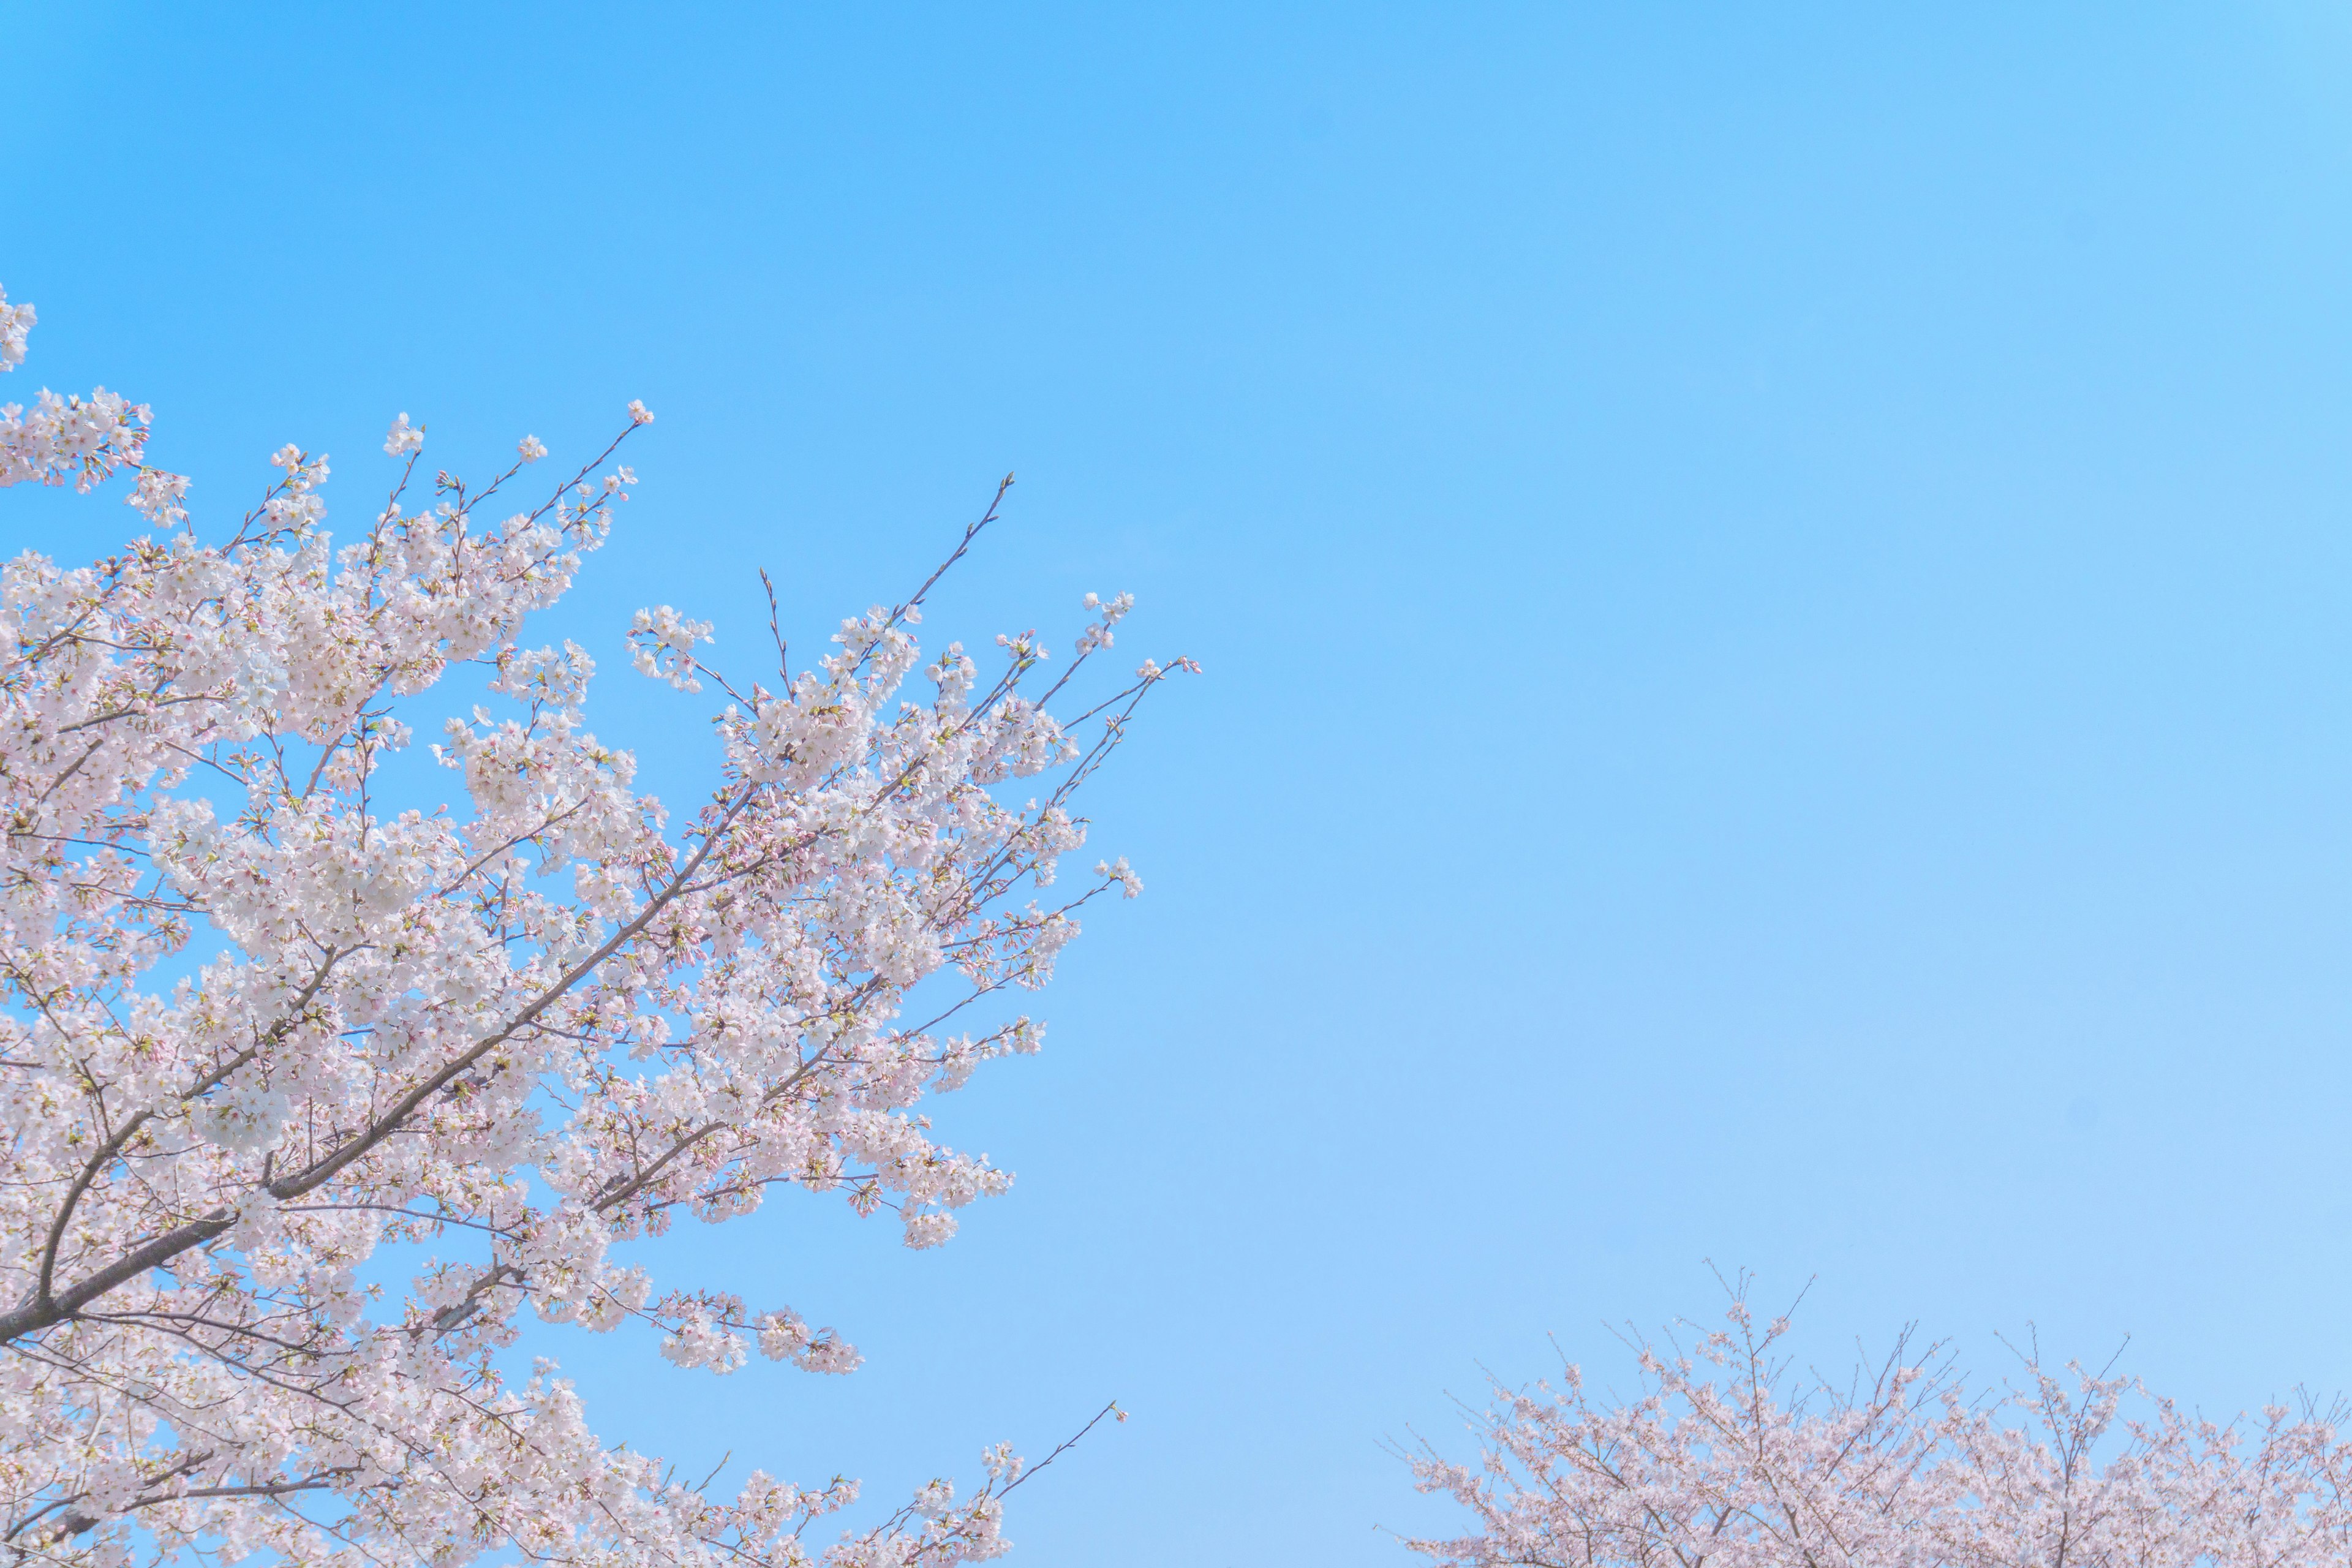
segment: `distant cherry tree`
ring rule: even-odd
[[[961,1206],[1007,1187],[1004,1171],[936,1142],[916,1102],[1041,1039],[1027,1016],[974,1025],[976,1001],[1044,984],[1089,899],[1139,888],[1122,859],[1063,895],[1055,870],[1087,837],[1072,797],[1171,667],[1146,661],[1059,721],[1045,707],[1110,647],[1129,598],[1097,601],[1056,679],[1034,634],[1003,639],[992,674],[955,644],[925,663],[911,635],[926,592],[844,622],[821,659],[727,680],[702,658],[710,627],[667,607],[641,611],[628,635],[636,668],[687,692],[719,687],[721,764],[703,803],[679,814],[634,787],[635,760],[586,728],[587,652],[523,642],[527,615],[556,603],[636,481],[615,450],[653,417],[641,407],[594,460],[513,502],[545,447],[532,437],[487,485],[418,470],[422,427],[393,425],[389,497],[345,536],[325,531],[327,458],[287,446],[260,504],[215,539],[190,524],[186,479],[144,465],[149,411],[104,391],[0,409],[0,482],[93,487],[122,469],[149,532],[86,568],[25,552],[0,568],[0,1536],[16,1561],[102,1563],[267,1552],[296,1563],[457,1565],[488,1552],[558,1564],[946,1564],[998,1553],[1003,1497],[1025,1473],[1008,1448],[991,1449],[976,1491],[935,1481],[893,1515],[821,1549],[802,1538],[856,1497],[855,1482],[803,1486],[760,1472],[721,1496],[602,1436],[551,1363],[518,1384],[499,1371],[523,1313],[593,1331],[651,1323],[669,1361],[724,1373],[758,1356],[845,1373],[858,1352],[785,1304],[663,1288],[617,1249],[687,1217],[730,1221],[791,1185],[894,1213],[910,1247],[948,1239]],[[409,750],[421,699],[478,671],[429,749],[459,799],[433,810],[389,806],[436,775]],[[0,299],[0,369],[21,363],[34,312]]]
[[[2352,1563],[2352,1447],[2338,1439],[2339,1408],[2275,1406],[2237,1425],[2202,1420],[2122,1378],[2073,1365],[2053,1373],[2029,1347],[2014,1384],[1972,1393],[1937,1347],[1917,1352],[1906,1336],[1881,1366],[1842,1385],[1798,1375],[1786,1348],[1787,1319],[1758,1321],[1738,1284],[1723,1327],[1633,1342],[1639,1382],[1623,1399],[1591,1395],[1577,1366],[1528,1391],[1496,1387],[1490,1405],[1471,1415],[1481,1454],[1465,1464],[1427,1447],[1411,1458],[1421,1490],[1450,1496],[1472,1515],[1466,1534],[1405,1543],[1448,1568],[2323,1568]]]

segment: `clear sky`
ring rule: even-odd
[[[678,1242],[673,1273],[793,1303],[866,1351],[856,1378],[677,1373],[639,1340],[543,1339],[581,1378],[602,1431],[683,1461],[862,1475],[886,1499],[1003,1436],[1037,1454],[1114,1395],[1133,1411],[1023,1492],[1010,1531],[1031,1566],[1401,1563],[1375,1529],[1435,1522],[1382,1439],[1448,1432],[1453,1394],[1570,1356],[1622,1373],[1607,1322],[1713,1311],[1709,1258],[1793,1294],[1826,1363],[1914,1319],[1998,1372],[1997,1331],[2126,1366],[2213,1414],[2352,1379],[2352,21],[2324,6],[1123,6],[90,8],[0,8],[14,135],[0,169],[0,283],[42,317],[12,396],[101,383],[155,405],[154,461],[194,474],[200,523],[240,510],[284,440],[335,454],[341,520],[362,516],[392,413],[426,420],[444,462],[537,435],[573,450],[640,396],[656,410],[624,529],[553,622],[606,665],[591,718],[679,801],[705,787],[700,711],[626,674],[619,635],[637,605],[674,602],[756,662],[765,564],[799,641],[916,583],[1007,468],[1021,474],[1005,524],[940,598],[934,634],[1074,628],[1087,589],[1139,595],[1121,647],[1201,658],[1094,795],[1097,848],[1131,857],[1149,891],[1095,918],[1047,999],[1049,1047],[936,1107],[941,1131],[1021,1173],[945,1250],[919,1254],[805,1196]],[[18,489],[0,498],[0,542],[86,558],[128,533],[128,510]]]

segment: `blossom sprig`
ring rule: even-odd
[[[13,372],[24,360],[30,331],[37,321],[37,311],[29,302],[11,305],[6,302],[5,289],[0,289],[0,373]]]
[[[115,1565],[138,1555],[463,1564],[492,1551],[577,1564],[807,1563],[940,1568],[1002,1552],[1002,1498],[1034,1470],[993,1449],[976,1491],[938,1483],[880,1522],[813,1552],[803,1532],[856,1501],[853,1483],[803,1489],[757,1474],[730,1498],[600,1437],[551,1362],[519,1385],[499,1371],[528,1316],[592,1332],[646,1324],[671,1363],[725,1373],[758,1355],[824,1374],[852,1370],[857,1351],[785,1304],[657,1286],[635,1250],[682,1219],[726,1224],[793,1190],[892,1215],[907,1246],[943,1243],[964,1206],[1009,1188],[1008,1171],[940,1140],[920,1102],[1043,1041],[1031,1018],[983,1024],[977,1004],[1046,983],[1088,900],[1140,887],[1121,859],[1071,893],[1055,889],[1056,865],[1088,837],[1073,796],[1173,663],[1118,679],[1074,719],[1047,710],[1132,604],[1090,598],[1074,658],[1038,692],[1045,649],[1033,633],[991,678],[955,644],[927,663],[914,639],[925,593],[843,622],[825,658],[768,682],[730,679],[703,659],[711,627],[664,608],[632,628],[632,658],[685,692],[719,685],[720,766],[700,806],[682,813],[635,788],[636,760],[587,726],[595,661],[579,646],[532,647],[524,622],[563,595],[636,482],[617,448],[653,417],[637,404],[615,437],[562,479],[508,501],[547,448],[530,437],[486,484],[420,467],[425,428],[400,416],[383,444],[396,468],[382,507],[343,539],[329,533],[329,458],[289,444],[270,458],[278,474],[223,542],[199,540],[181,479],[140,465],[147,414],[93,397],[0,426],[0,481],[83,484],[136,467],[134,505],[171,531],[84,568],[26,554],[0,566],[0,1541],[22,1559]],[[454,797],[439,810],[382,808],[381,774],[415,744],[405,709],[459,671],[479,671],[488,690],[447,716],[431,749]],[[465,1245],[385,1281],[385,1247]],[[216,946],[184,979],[161,978],[203,928]],[[0,302],[0,346],[19,346],[31,310]]]
[[[40,390],[30,411],[17,403],[0,404],[0,488],[26,483],[72,487],[84,493],[121,468],[141,467],[151,422],[151,411],[100,386],[87,396]],[[29,303],[11,305],[0,290],[0,373],[12,372],[23,362],[37,312]]]

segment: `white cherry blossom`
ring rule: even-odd
[[[757,1472],[733,1495],[709,1494],[599,1433],[551,1362],[517,1386],[498,1371],[525,1314],[593,1331],[650,1323],[668,1361],[723,1374],[758,1356],[824,1373],[854,1370],[857,1351],[787,1304],[657,1285],[658,1238],[681,1218],[727,1222],[793,1186],[894,1215],[908,1246],[946,1240],[960,1207],[1008,1187],[1003,1169],[939,1141],[916,1106],[994,1058],[1039,1047],[1037,1023],[991,1010],[1046,981],[1089,899],[1138,886],[1122,859],[1072,892],[1054,889],[1055,863],[1087,837],[1073,799],[1160,673],[1115,679],[1070,726],[1048,715],[1034,634],[989,675],[955,646],[926,664],[913,638],[923,595],[845,620],[822,658],[740,682],[704,662],[711,627],[667,607],[641,615],[632,638],[639,666],[685,691],[717,686],[722,764],[704,800],[678,812],[634,788],[635,761],[588,728],[589,652],[524,642],[525,617],[561,596],[635,483],[613,449],[652,417],[636,404],[611,447],[528,502],[506,491],[544,447],[526,437],[510,468],[478,488],[444,470],[415,499],[424,432],[402,415],[383,445],[399,467],[385,503],[345,536],[327,531],[327,460],[289,445],[259,504],[215,542],[187,524],[184,479],[140,466],[147,411],[100,392],[0,419],[0,483],[92,484],[126,467],[155,532],[87,567],[24,553],[0,568],[0,1535],[17,1560],[113,1565],[178,1557],[455,1566],[492,1552],[557,1563],[937,1565],[994,1556],[1018,1461],[992,1448],[976,1491],[937,1481],[893,1515],[823,1545],[855,1484],[802,1488]],[[33,315],[0,300],[0,346],[13,363]],[[1078,667],[1127,608],[1094,603]],[[401,807],[437,780],[457,798]]]

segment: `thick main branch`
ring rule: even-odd
[[[694,877],[756,794],[756,786],[748,786],[706,833],[702,843],[642,910],[591,954],[565,973],[494,1033],[479,1040],[412,1089],[361,1132],[300,1170],[259,1187],[280,1203],[314,1191],[396,1131],[421,1106],[487,1055],[524,1028],[637,934],[688,889]],[[235,1207],[224,1207],[159,1235],[71,1287],[36,1293],[22,1305],[0,1316],[0,1346],[64,1321],[102,1296],[229,1232],[238,1219]]]

